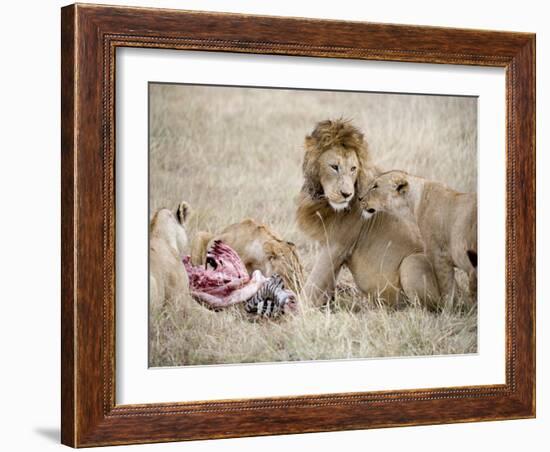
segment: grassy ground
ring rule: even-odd
[[[172,207],[184,199],[194,209],[187,227],[191,238],[200,230],[216,232],[249,216],[266,223],[286,239],[296,243],[307,275],[315,259],[317,247],[300,232],[294,221],[295,198],[301,187],[302,141],[319,120],[343,116],[350,119],[365,132],[374,162],[384,169],[402,169],[421,176],[442,181],[460,191],[477,191],[477,113],[475,100],[469,98],[206,87],[171,85],[151,85],[150,113],[150,214],[160,207]],[[398,310],[387,309],[357,292],[348,273],[341,274],[335,303],[328,309],[305,309],[302,315],[275,322],[249,320],[238,307],[216,313],[204,310],[185,311],[186,300],[175,301],[150,312],[150,365],[156,366],[271,361],[279,361],[424,355],[475,352],[477,348],[477,312],[475,308],[445,309],[442,313],[434,314],[414,305]]]

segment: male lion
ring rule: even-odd
[[[304,183],[298,198],[297,221],[303,231],[321,244],[322,248],[304,288],[306,298],[318,306],[332,297],[340,269],[345,265],[349,268],[357,285],[364,293],[378,297],[390,305],[395,305],[401,298],[402,291],[410,299],[418,298],[432,309],[439,300],[439,293],[432,267],[423,250],[423,244],[407,224],[388,214],[382,213],[367,221],[362,220],[360,207],[355,194],[362,191],[362,187],[380,172],[368,159],[368,149],[362,133],[349,122],[339,119],[319,122],[310,136],[306,136],[303,166]]]
[[[188,237],[184,226],[189,210],[187,203],[183,202],[178,207],[175,215],[171,210],[164,208],[158,210],[154,215],[150,224],[149,256],[150,268],[150,299],[152,304],[160,305],[169,299],[186,296],[189,292],[188,277],[182,260],[187,252],[188,244]]]
[[[238,223],[233,224],[227,227],[218,234],[214,234],[202,231],[198,233],[193,241],[191,258],[194,265],[206,264],[207,251],[215,241],[221,240],[235,250],[243,262],[250,276],[255,270],[260,270],[264,276],[268,277],[278,273],[282,277],[286,287],[297,293],[299,292],[303,278],[303,270],[294,244],[282,239],[266,225],[259,223],[252,219],[246,219]]]
[[[447,299],[452,299],[455,289],[454,266],[465,271],[469,279],[470,296],[475,299],[477,288],[477,201],[475,193],[459,193],[442,184],[411,175],[401,171],[390,171],[378,176],[371,184],[361,202],[364,215],[368,218],[378,212],[387,212],[402,219],[414,228],[425,243],[425,251],[433,264],[441,293]]]

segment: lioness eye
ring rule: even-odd
[[[334,171],[338,172],[339,170],[339,166],[337,165],[330,165],[330,166]]]
[[[374,190],[378,188],[378,185],[376,184],[374,185],[373,185],[371,189]]]
[[[357,169],[357,167],[353,166],[351,169],[352,172],[355,172]]]

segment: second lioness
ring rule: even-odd
[[[377,176],[360,199],[364,217],[369,218],[378,211],[387,212],[411,224],[425,244],[425,252],[433,263],[440,290],[444,297],[452,297],[455,289],[454,267],[456,267],[466,272],[469,279],[470,294],[475,299],[477,288],[477,199],[475,193],[459,193],[440,183],[413,176],[401,171],[390,171]]]

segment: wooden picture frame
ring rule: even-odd
[[[62,346],[61,350],[62,420],[62,443],[75,447],[203,439],[477,421],[528,418],[535,417],[535,38],[534,34],[229,14],[75,4],[62,8]],[[180,402],[140,405],[116,405],[115,400],[115,133],[115,50],[119,47],[137,47],[357,59],[502,67],[506,70],[506,381],[503,385],[461,387],[200,402]]]

